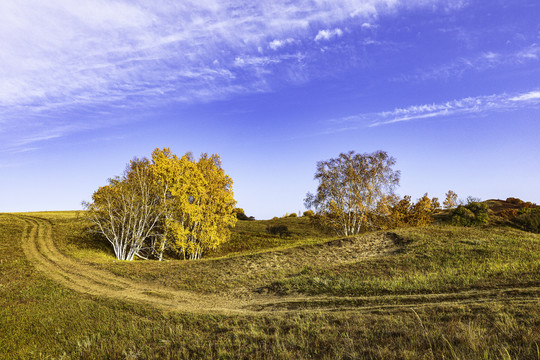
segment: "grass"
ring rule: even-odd
[[[351,295],[373,295],[451,292],[475,289],[482,289],[506,286],[540,285],[540,236],[508,228],[468,228],[448,226],[432,226],[434,227],[399,229],[394,232],[406,245],[402,252],[391,256],[320,268],[306,267],[303,272],[272,283],[273,288],[285,293],[293,291],[312,294]]]
[[[242,292],[248,294],[259,288],[267,288],[279,294],[302,293],[312,295],[354,296],[396,294],[423,294],[493,288],[498,287],[540,285],[540,236],[507,227],[489,227],[470,228],[441,225],[419,228],[398,229],[390,233],[399,244],[392,256],[377,256],[352,260],[342,259],[337,246],[326,246],[317,251],[311,251],[315,247],[333,240],[326,235],[317,233],[305,218],[287,218],[269,221],[240,221],[232,236],[231,242],[201,261],[193,262],[174,261],[158,262],[135,261],[130,263],[115,261],[112,253],[105,243],[101,243],[84,232],[85,222],[80,218],[59,217],[46,215],[55,223],[54,236],[60,248],[71,255],[122,276],[150,281],[177,288],[206,292]],[[265,233],[266,225],[284,222],[296,236],[283,238]],[[322,257],[328,251],[334,251],[336,258]]]
[[[425,306],[333,311],[308,310],[288,312],[265,312],[254,315],[231,315],[167,312],[145,305],[79,294],[57,284],[35,269],[23,254],[20,244],[24,223],[12,215],[0,215],[0,359],[259,359],[267,358],[286,359],[310,358],[333,359],[540,359],[540,305],[538,298],[518,299],[495,299],[489,302],[443,303]],[[340,242],[324,243],[331,240],[313,230],[301,219],[283,219],[294,235],[290,238],[269,237],[265,233],[267,222],[240,222],[227,251],[223,249],[212,258],[196,262],[168,261],[162,263],[137,261],[129,263],[115,261],[107,246],[84,233],[85,223],[75,213],[41,213],[33,215],[52,220],[54,239],[61,251],[78,259],[129,277],[204,292],[229,293],[240,287],[245,296],[261,286],[275,287],[277,292],[334,295],[407,294],[538,285],[540,236],[508,228],[469,229],[441,226],[394,231],[398,244],[392,252],[369,258],[329,263],[324,256],[330,252],[352,260],[352,255],[338,252],[349,245]],[[251,265],[256,266],[251,273],[247,271]]]

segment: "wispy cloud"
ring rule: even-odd
[[[444,6],[449,0],[411,0],[313,1],[309,0],[264,2],[202,0],[173,2],[159,0],[151,2],[120,0],[59,0],[41,1],[0,1],[0,42],[2,49],[0,56],[0,147],[22,146],[83,130],[117,124],[117,116],[102,116],[108,120],[93,120],[89,126],[85,115],[118,110],[146,109],[167,102],[205,102],[245,93],[271,91],[275,84],[295,82],[319,73],[316,69],[310,73],[305,61],[309,46],[319,53],[318,42],[341,36],[343,32],[338,26],[353,19],[356,23],[376,26],[377,19],[386,14],[394,14],[402,8]],[[16,133],[17,141],[11,141]]]
[[[399,7],[401,2],[384,0],[316,2],[305,0],[296,2],[278,1],[271,4],[215,1],[186,1],[181,4],[157,1],[150,4],[134,1],[89,1],[55,0],[40,2],[22,0],[0,2],[0,41],[2,48],[0,59],[0,108],[22,106],[43,111],[34,105],[54,104],[62,107],[72,103],[87,104],[124,101],[129,97],[176,95],[181,98],[193,97],[210,83],[219,87],[238,86],[234,72],[235,59],[239,56],[252,56],[266,44],[274,50],[294,42],[293,37],[281,37],[276,35],[295,34],[310,38],[310,24],[333,24],[348,19],[352,16],[371,18],[379,13],[390,12]],[[342,31],[338,28],[331,30],[322,30],[314,37],[318,40],[341,35]],[[417,1],[423,4],[437,1]]]
[[[451,116],[456,115],[479,114],[486,113],[492,111],[508,111],[523,108],[536,107],[540,106],[540,91],[535,90],[529,92],[511,95],[505,94],[471,97],[441,103],[414,105],[408,107],[373,113],[363,113],[331,120],[333,127],[329,132],[338,132],[366,127],[374,127],[408,121]]]
[[[460,77],[465,73],[469,71],[483,71],[506,65],[520,65],[532,61],[536,61],[540,59],[540,46],[534,43],[517,51],[508,53],[504,53],[489,51],[483,52],[476,56],[467,58],[463,57],[456,59],[451,62],[441,65],[418,70],[410,74],[404,74],[392,80],[396,81],[427,80],[438,79],[446,79]]]

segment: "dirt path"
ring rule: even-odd
[[[238,313],[250,313],[309,310],[374,311],[410,308],[425,306],[441,306],[453,304],[478,304],[492,301],[539,302],[540,287],[509,288],[442,294],[374,296],[365,297],[301,296],[278,296],[266,294],[255,294],[249,298],[227,297],[220,295],[207,295],[163,287],[155,284],[136,281],[117,276],[105,270],[100,270],[61,253],[55,245],[52,236],[52,225],[47,221],[36,217],[17,216],[26,222],[22,237],[22,245],[25,255],[37,268],[53,280],[70,289],[85,294],[148,304],[164,309],[186,312],[211,312],[231,314]]]

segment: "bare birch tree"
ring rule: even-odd
[[[315,177],[319,182],[316,194],[308,193],[305,200],[306,207],[314,209],[316,213],[314,220],[323,227],[345,236],[354,235],[377,226],[374,220],[389,215],[389,203],[393,196],[394,188],[399,185],[400,172],[392,169],[395,159],[382,150],[369,154],[356,154],[352,151],[347,153],[342,153],[336,158],[318,162]]]

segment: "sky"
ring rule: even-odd
[[[0,2],[0,211],[77,210],[109,178],[120,175],[131,158],[151,156],[152,149],[168,147],[175,153],[219,153],[225,172],[233,178],[236,204],[258,220],[305,210],[303,203],[306,193],[315,191],[317,184],[313,179],[317,162],[336,157],[342,152],[369,153],[383,149],[396,159],[395,169],[402,171],[398,194],[418,198],[425,193],[441,198],[451,189],[464,199],[469,195],[483,199],[517,197],[540,204],[540,1],[534,0],[385,0],[211,1],[4,0]]]

